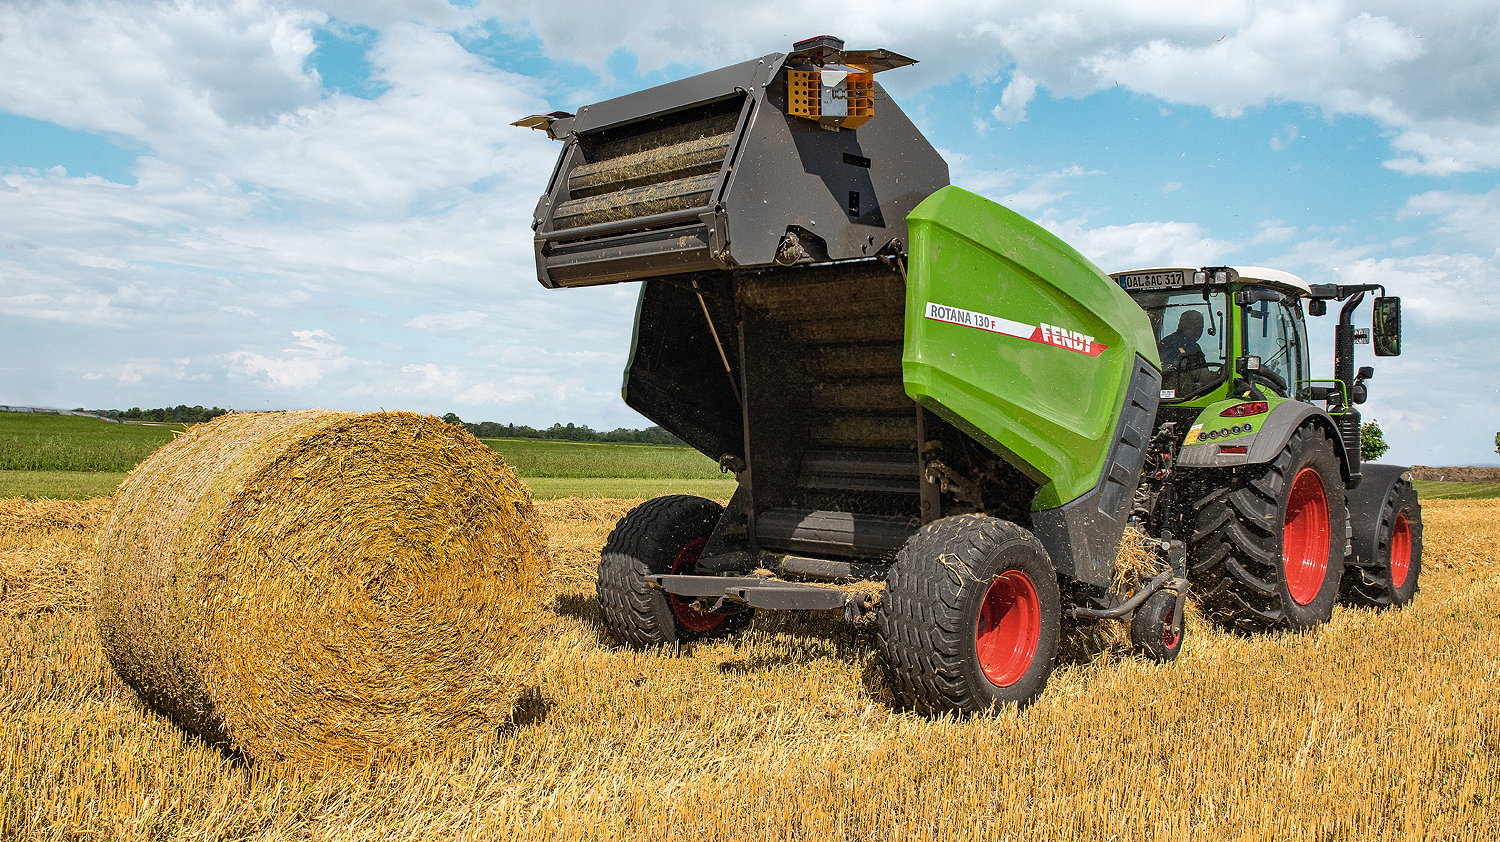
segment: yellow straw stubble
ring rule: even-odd
[[[145,701],[193,732],[264,762],[289,761],[313,767],[366,763],[491,730],[508,719],[517,700],[532,682],[546,600],[547,547],[528,492],[499,456],[467,433],[428,415],[305,412],[228,415],[199,426],[158,450],[127,477],[100,532],[93,582],[93,606],[102,645],[116,671]]]

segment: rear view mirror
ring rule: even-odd
[[[1377,297],[1374,301],[1374,308],[1372,326],[1374,353],[1378,356],[1395,356],[1401,354],[1401,310],[1399,297]]]

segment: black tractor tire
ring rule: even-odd
[[[1323,429],[1310,425],[1297,429],[1274,461],[1223,473],[1220,480],[1201,490],[1194,504],[1193,532],[1189,545],[1190,578],[1207,617],[1232,632],[1308,628],[1327,622],[1339,593],[1346,542],[1345,489],[1334,444]]]
[[[687,602],[647,583],[648,574],[693,573],[699,554],[722,515],[722,506],[712,500],[686,495],[673,495],[650,499],[623,516],[606,540],[598,571],[598,595],[601,618],[609,633],[624,644],[642,648],[730,636],[743,630],[751,620],[751,609],[722,613],[699,612]]]
[[[1053,669],[1061,629],[1062,607],[1056,572],[1040,542],[1027,530],[1010,522],[979,515],[958,515],[927,523],[902,546],[890,571],[886,589],[876,611],[877,644],[888,683],[898,705],[929,714],[971,714],[1006,704],[1027,705],[1041,693]]]
[[[1135,650],[1150,660],[1163,663],[1175,659],[1180,652],[1185,632],[1176,617],[1178,594],[1167,590],[1159,590],[1146,599],[1134,614],[1130,626],[1130,637]]]
[[[1379,608],[1403,607],[1414,598],[1419,588],[1422,554],[1421,508],[1414,486],[1406,480],[1398,480],[1386,494],[1378,513],[1377,555],[1370,566],[1349,566],[1345,574],[1343,598],[1348,603]]]

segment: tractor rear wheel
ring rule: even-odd
[[[1322,429],[1310,425],[1296,430],[1275,461],[1239,469],[1198,497],[1195,507],[1193,536],[1189,546],[1191,579],[1207,616],[1225,628],[1241,631],[1308,628],[1328,621],[1339,590],[1345,543],[1345,491],[1333,443]]]
[[[878,645],[890,687],[899,704],[927,713],[973,713],[1007,703],[1028,704],[1040,694],[1054,666],[1063,609],[1056,573],[1041,543],[1028,531],[1012,523],[983,515],[960,515],[930,522],[907,541],[896,557],[876,617]]]
[[[1411,601],[1418,590],[1422,551],[1421,524],[1421,507],[1415,490],[1410,482],[1399,479],[1386,494],[1378,513],[1379,520],[1375,558],[1364,565],[1349,567],[1344,585],[1344,598],[1353,604],[1384,608],[1403,606]]]
[[[749,609],[723,613],[700,611],[689,601],[652,586],[645,579],[650,574],[693,573],[699,557],[724,509],[714,501],[688,495],[673,495],[648,500],[625,515],[610,534],[603,548],[598,574],[598,595],[601,617],[608,632],[621,641],[639,648],[727,636],[745,629],[752,617]]]

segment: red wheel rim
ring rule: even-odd
[[[710,631],[720,625],[725,619],[725,615],[699,611],[693,607],[691,602],[673,594],[668,594],[669,605],[678,622],[687,629],[696,632]],[[674,559],[669,572],[673,574],[692,572],[707,542],[707,538],[699,538],[688,543],[680,549]]]
[[[988,680],[997,686],[1008,687],[1020,680],[1034,661],[1041,633],[1041,605],[1035,586],[1024,571],[1008,570],[999,575],[990,585],[982,599],[975,634],[977,655],[982,670]]]
[[[1163,616],[1162,627],[1162,643],[1166,650],[1171,651],[1176,649],[1181,643],[1182,635],[1180,631],[1174,630],[1175,606],[1167,609]]]
[[[1289,595],[1298,605],[1306,605],[1312,602],[1323,588],[1328,568],[1331,531],[1327,497],[1321,478],[1315,468],[1307,467],[1296,475],[1287,503],[1283,534],[1283,560],[1285,579]]]
[[[1390,551],[1390,564],[1392,587],[1399,588],[1404,585],[1410,573],[1411,563],[1411,535],[1410,526],[1405,513],[1397,514],[1391,538]]]

